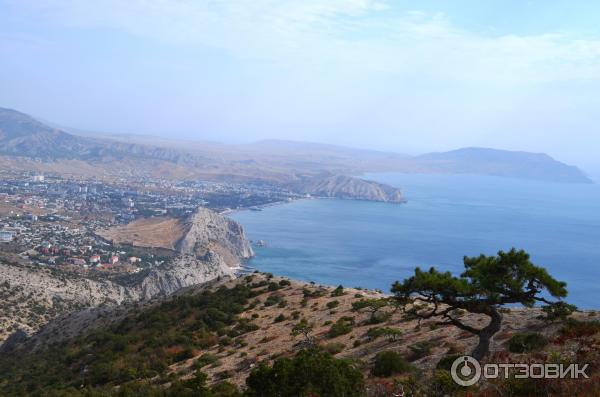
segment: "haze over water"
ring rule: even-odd
[[[388,290],[393,282],[411,275],[415,266],[426,268],[432,266],[458,274],[463,270],[462,257],[493,253],[513,247],[526,249],[532,256],[533,262],[546,267],[553,276],[568,283],[569,296],[566,300],[583,308],[600,308],[600,185],[563,184],[469,175],[428,175],[372,174],[370,178],[402,188],[409,203],[401,205],[371,202],[336,200],[304,200],[267,208],[259,212],[246,210],[231,215],[243,224],[250,240],[265,240],[267,247],[256,247],[256,256],[249,264],[261,270],[298,279],[333,285],[358,286]]]

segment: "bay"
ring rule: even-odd
[[[474,175],[385,174],[370,174],[365,177],[400,187],[408,201],[405,205],[349,200],[304,200],[268,207],[260,211],[241,211],[230,215],[244,226],[251,241],[264,240],[267,247],[256,247],[256,256],[248,264],[260,270],[297,279],[332,285],[358,286],[388,291],[393,282],[410,276],[416,266],[427,268],[432,266],[458,274],[463,270],[462,256],[490,255],[514,247],[527,250],[536,264],[546,267],[553,276],[568,283],[569,296],[566,300],[583,308],[600,308],[600,185],[564,184]]]

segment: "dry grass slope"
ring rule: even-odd
[[[126,225],[119,226],[97,232],[100,236],[116,245],[126,244],[139,247],[165,248],[166,249],[175,250],[177,242],[184,236],[187,230],[183,222],[175,218],[161,217],[154,217],[137,220]]]

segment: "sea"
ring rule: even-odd
[[[401,189],[407,201],[404,205],[353,200],[308,199],[267,207],[260,211],[241,211],[229,215],[244,226],[248,238],[254,241],[264,240],[265,246],[255,248],[256,256],[246,264],[258,270],[321,284],[389,290],[393,282],[411,276],[417,266],[426,269],[432,266],[459,275],[463,269],[463,256],[491,255],[513,247],[530,252],[533,263],[547,268],[554,277],[567,283],[569,294],[566,300],[584,309],[600,309],[600,184],[568,184],[474,175],[432,175],[383,173],[365,175],[366,178],[393,185]]]

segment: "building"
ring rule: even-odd
[[[90,263],[96,263],[100,262],[101,258],[99,255],[92,255],[90,258]]]
[[[117,256],[112,256],[109,261],[110,264],[117,264],[115,263],[119,262],[119,257]]]
[[[0,242],[9,242],[13,240],[15,233],[12,231],[0,230]]]
[[[38,220],[38,216],[34,214],[29,213],[27,214],[26,215],[26,219],[32,222],[37,222]]]
[[[87,264],[85,260],[86,259],[78,258],[73,258],[72,261],[73,264],[79,266],[85,266]]]

